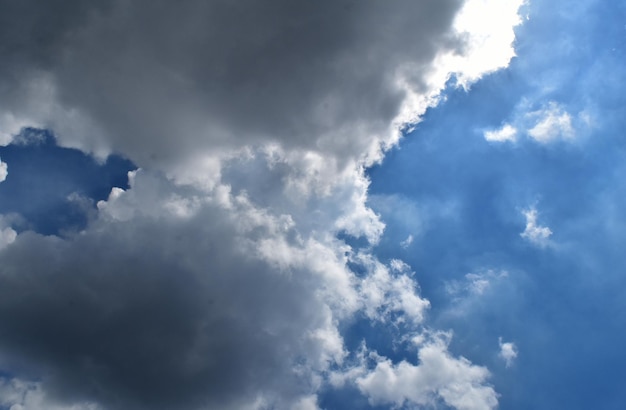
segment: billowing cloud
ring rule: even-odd
[[[428,306],[409,267],[397,261],[385,265],[367,250],[356,250],[337,237],[339,233],[377,243],[385,225],[367,205],[368,180],[363,168],[381,159],[384,150],[397,142],[404,126],[416,121],[434,103],[451,74],[464,86],[509,62],[519,2],[511,2],[484,26],[477,12],[501,3],[496,1],[423,0],[384,4],[372,1],[328,1],[300,4],[280,0],[269,3],[185,0],[175,3],[111,0],[96,6],[74,1],[60,4],[0,1],[0,88],[4,91],[0,109],[3,144],[24,125],[49,128],[63,145],[76,147],[102,158],[113,151],[129,158],[142,168],[130,174],[130,189],[114,188],[83,231],[61,237],[9,230],[0,258],[0,365],[15,377],[2,386],[30,392],[5,405],[125,410],[158,409],[318,408],[317,394],[331,368],[344,369],[347,352],[341,326],[359,315],[370,321],[420,329]],[[350,381],[374,401],[421,403],[433,396],[458,409],[493,408],[497,400],[485,369],[449,355],[446,343],[436,340],[419,348],[421,365],[394,364],[382,359],[370,373],[354,374]],[[376,381],[388,373],[398,373],[417,393],[396,384],[391,393],[379,393]],[[488,44],[494,58],[480,59],[479,51]]]
[[[487,410],[496,408],[498,402],[496,393],[492,387],[485,383],[490,375],[486,368],[474,365],[463,357],[455,358],[447,351],[448,335],[438,334],[433,337],[419,337],[414,340],[418,346],[418,356],[419,364],[413,364],[404,360],[396,363],[373,352],[362,352],[361,357],[362,363],[357,367],[350,369],[351,375],[357,375],[356,384],[359,390],[365,394],[373,405],[392,405],[398,408],[406,406],[410,408],[435,407],[440,403],[459,410]],[[368,367],[367,361],[373,362],[373,368]]]

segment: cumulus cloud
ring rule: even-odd
[[[543,247],[547,246],[549,242],[549,238],[553,233],[549,227],[539,225],[537,221],[538,216],[538,212],[534,207],[523,211],[522,212],[526,220],[525,230],[520,235],[521,237],[538,246]]]
[[[513,54],[512,45],[514,37],[511,25],[520,22],[517,12],[520,2],[467,1],[457,19],[460,1],[404,1],[391,6],[369,1],[317,2],[306,7],[276,0],[271,4],[183,1],[176,4],[160,1],[147,8],[142,3],[111,0],[96,8],[74,1],[60,7],[33,1],[21,2],[19,8],[3,1],[4,15],[11,15],[0,34],[5,47],[3,85],[7,89],[0,112],[14,116],[18,112],[26,121],[53,129],[62,143],[103,154],[112,150],[125,153],[142,166],[153,165],[169,166],[181,156],[192,157],[200,150],[227,151],[246,145],[277,142],[288,147],[319,150],[341,156],[370,154],[376,156],[377,145],[393,143],[399,136],[394,128],[422,113],[452,71],[475,81],[483,73],[506,65]],[[180,21],[178,30],[162,30],[164,22]],[[489,60],[475,55],[488,50]]]
[[[464,410],[487,410],[496,408],[498,403],[496,391],[485,382],[491,375],[486,368],[474,365],[463,357],[455,358],[446,350],[450,335],[437,334],[432,337],[419,337],[414,340],[419,344],[417,365],[404,360],[394,363],[389,359],[367,350],[361,353],[359,365],[349,370],[351,377],[356,377],[356,385],[360,391],[368,397],[372,405],[391,405],[398,408],[406,406],[410,408],[435,407],[442,403],[455,409]],[[334,380],[339,383],[343,381],[340,374]]]
[[[428,306],[410,269],[399,261],[383,264],[367,250],[357,251],[336,236],[339,232],[377,243],[385,225],[367,205],[368,180],[363,169],[382,158],[383,150],[398,142],[402,130],[432,105],[451,74],[466,86],[483,74],[509,63],[519,2],[431,0],[384,3],[372,1],[325,1],[302,4],[279,0],[270,3],[185,0],[179,2],[111,0],[94,5],[72,0],[61,4],[27,0],[18,3],[0,0],[0,87],[4,93],[0,108],[1,143],[7,143],[26,125],[50,129],[61,143],[103,157],[112,152],[121,153],[143,168],[130,174],[130,189],[114,188],[83,231],[64,238],[4,228],[0,267],[0,367],[17,376],[2,386],[13,391],[30,391],[2,405],[70,408],[147,409],[249,408],[316,409],[318,392],[330,368],[345,366],[346,352],[340,326],[360,314],[374,322],[400,324],[416,329],[423,324]],[[421,365],[380,363],[370,373],[354,374],[351,380],[374,401],[419,403],[434,395],[456,409],[494,408],[497,395],[486,382],[488,370],[449,355],[446,343],[437,340],[420,348]],[[394,384],[393,393],[380,393],[375,381],[395,372],[416,385],[416,394]],[[477,11],[497,7],[504,14],[483,24]],[[493,58],[479,58],[487,44]],[[349,268],[356,264],[364,270],[358,274]]]
[[[511,342],[503,342],[501,337],[499,337],[498,341],[500,349],[499,356],[505,363],[506,367],[511,367],[518,355],[518,350],[515,344]]]

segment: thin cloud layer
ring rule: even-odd
[[[385,225],[366,204],[369,183],[363,168],[381,159],[384,150],[397,142],[404,127],[418,120],[453,74],[463,86],[506,64],[512,56],[513,26],[519,23],[517,1],[503,9],[506,25],[492,16],[485,25],[470,17],[499,2],[432,0],[392,3],[340,1],[297,4],[280,0],[269,3],[186,0],[178,3],[111,0],[95,6],[79,2],[0,1],[0,90],[0,136],[5,144],[26,125],[52,130],[61,145],[76,147],[102,158],[115,151],[142,167],[129,175],[130,189],[114,188],[106,201],[100,201],[85,230],[61,237],[3,228],[0,277],[0,368],[10,375],[1,388],[12,393],[6,406],[90,409],[283,409],[319,407],[318,393],[337,370],[374,402],[420,404],[435,398],[457,409],[492,409],[498,397],[488,382],[489,371],[447,351],[447,344],[437,340],[420,348],[420,366],[381,357],[350,374],[342,330],[357,318],[421,333],[430,303],[421,296],[413,272],[398,260],[387,266],[366,249],[357,250],[339,237],[362,238],[371,245],[379,240]],[[385,365],[407,382],[382,396],[374,382]],[[480,60],[480,45],[489,45],[493,58]]]

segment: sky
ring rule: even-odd
[[[622,409],[626,400],[626,297],[625,253],[626,222],[626,4],[596,0],[572,2],[536,0],[265,1],[169,1],[108,0],[96,3],[78,1],[0,0],[0,347],[0,410],[198,410],[207,409],[284,410],[405,409],[480,410]]]

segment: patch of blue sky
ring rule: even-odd
[[[0,214],[15,215],[15,220],[11,223],[17,231],[31,230],[48,235],[58,235],[82,229],[87,223],[90,213],[94,212],[97,201],[107,199],[112,187],[128,188],[127,172],[136,168],[130,161],[115,155],[110,155],[104,163],[99,163],[92,157],[78,150],[57,146],[53,135],[46,131],[30,129],[25,129],[12,145],[0,147],[0,157],[8,166],[8,176],[0,185]]]
[[[424,294],[432,303],[428,323],[437,328],[455,330],[450,350],[490,369],[502,409],[555,409],[622,408],[626,398],[626,354],[622,348],[626,343],[625,255],[622,248],[626,238],[626,98],[626,4],[619,2],[586,1],[571,3],[536,0],[526,6],[529,19],[517,29],[516,56],[508,68],[485,77],[467,92],[450,86],[445,93],[445,101],[430,111],[399,147],[387,154],[383,164],[368,170],[371,182],[369,203],[388,225],[376,252],[384,260],[400,258],[412,266]],[[508,368],[499,353],[498,338],[514,343],[519,353]],[[532,225],[526,217],[535,211]]]

